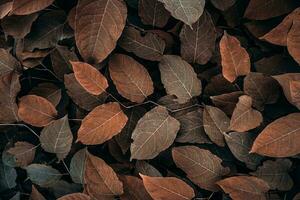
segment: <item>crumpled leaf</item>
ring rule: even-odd
[[[116,54],[111,57],[109,64],[109,70],[111,78],[116,86],[119,93],[124,97],[128,99],[133,102],[141,103],[150,95],[154,92],[153,82],[148,72],[145,67],[130,57],[122,54]]]
[[[161,106],[157,106],[145,114],[138,122],[132,134],[133,141],[130,148],[131,154],[131,159],[136,159],[140,160],[147,159],[151,159],[155,157],[162,151],[166,150],[174,141],[177,133],[179,129],[180,123],[174,118],[169,115],[167,109]]]
[[[111,103],[103,104],[93,109],[82,121],[82,123],[78,131],[77,141],[79,141],[87,145],[101,144],[110,139],[114,136],[121,132],[128,120],[127,116],[123,112],[118,103],[114,102],[115,103]]]
[[[14,147],[8,149],[7,152],[12,155],[14,156],[15,160],[16,166],[21,167],[25,167],[32,163],[33,159],[34,161],[35,153],[35,146],[30,143],[26,142],[19,141],[14,144]]]
[[[213,154],[209,150],[201,149],[195,146],[183,146],[181,147],[177,147],[173,148],[172,152],[172,156],[175,163],[177,167],[183,170],[187,175],[190,180],[201,188],[211,191],[219,191],[215,183],[230,172],[229,168],[223,167],[221,163],[222,161],[220,158]]]
[[[27,172],[27,174],[30,180],[34,183],[42,187],[50,187],[54,185],[59,181],[62,176],[62,174],[57,170],[49,166],[42,164],[31,164],[25,168]]]
[[[288,115],[287,115],[276,120],[269,124],[258,136],[255,140],[251,150],[252,153],[259,153],[257,154],[273,157],[288,157],[296,155],[300,153],[300,139],[298,139],[300,136],[300,128],[299,130],[300,122],[300,113],[293,113]]]
[[[164,86],[166,90],[169,95],[175,95],[178,99],[178,103],[184,103],[191,99],[192,97],[197,96],[201,94],[202,88],[201,82],[198,78],[191,65],[190,65],[180,57],[175,55],[164,55],[159,65],[159,69],[161,74],[161,79]]]
[[[164,199],[165,200],[183,200],[192,199],[195,195],[195,194],[192,187],[191,187],[183,181],[174,177],[152,177],[140,174],[143,180],[144,185],[146,189],[151,196],[154,200]]]
[[[82,0],[77,3],[75,18],[75,38],[77,47],[81,55],[86,62],[100,63],[113,51],[125,25],[127,14],[127,10],[126,6],[124,2],[119,0],[104,0],[98,1]]]
[[[57,156],[59,161],[64,159],[68,154],[71,149],[73,138],[73,137],[68,120],[68,116],[67,115],[62,118],[54,121],[52,123],[42,129],[40,136],[41,147],[46,151],[51,153],[55,153]]]
[[[55,0],[21,0],[23,1],[14,0],[13,2],[12,9],[10,13],[10,14],[19,15],[26,15],[31,14],[38,11],[42,10],[47,7],[51,5],[54,1]]]

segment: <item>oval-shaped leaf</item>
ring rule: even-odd
[[[32,163],[33,159],[34,161],[35,153],[35,146],[27,142],[16,142],[14,145],[14,147],[8,149],[7,152],[12,155],[14,156],[16,164],[19,167],[25,167]]]
[[[86,155],[87,149],[85,148],[80,150],[75,153],[71,160],[70,167],[70,175],[73,181],[73,182],[81,184],[85,183],[83,181],[84,173],[84,169],[86,161]]]
[[[29,179],[34,183],[42,187],[50,187],[54,185],[59,181],[62,176],[62,174],[57,170],[49,166],[41,164],[31,164],[25,168],[27,172]]]

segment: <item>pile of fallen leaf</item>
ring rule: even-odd
[[[53,200],[152,200],[300,200],[300,0],[0,0],[0,149],[1,153],[0,168],[0,200]]]

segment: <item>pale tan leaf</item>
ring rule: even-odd
[[[211,191],[217,191],[218,189],[215,183],[230,172],[229,168],[223,167],[221,163],[222,161],[220,158],[213,154],[209,150],[201,149],[195,146],[183,146],[181,147],[177,147],[173,148],[172,152],[172,156],[175,163],[177,167],[183,170],[187,175],[187,176],[192,182],[196,184],[201,188]]]
[[[132,134],[133,141],[130,148],[131,154],[131,159],[136,159],[140,160],[147,159],[151,159],[157,156],[160,152],[165,150],[174,142],[175,138],[181,124],[174,118],[169,115],[167,109],[161,106],[157,106],[145,114],[138,122]]]
[[[192,199],[195,195],[195,194],[192,187],[191,187],[183,181],[177,178],[173,177],[152,177],[140,174],[143,180],[144,185],[146,189],[153,199],[154,200],[162,200],[160,199],[169,200],[188,200]]]
[[[12,155],[14,156],[16,164],[19,167],[25,167],[32,163],[33,159],[34,161],[35,153],[35,148],[37,147],[27,142],[19,142],[21,141],[14,143],[14,147],[8,149],[7,152]]]
[[[52,122],[55,118],[57,114],[57,110],[55,108],[52,103],[51,103],[46,99],[42,97],[34,95],[28,95],[21,97],[19,103],[18,115],[20,119],[26,123],[30,124],[34,126],[41,127],[46,126]]]
[[[101,105],[93,109],[82,121],[82,123],[78,131],[78,136],[77,140],[85,144],[90,145],[97,144],[101,144],[110,139],[115,135],[121,132],[126,124],[128,119],[121,109],[119,104],[115,102],[116,103],[109,103]]]

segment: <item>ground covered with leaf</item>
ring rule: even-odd
[[[1,153],[0,168],[0,199],[23,200],[111,200],[115,199],[128,200],[300,200],[300,0],[0,0],[0,149]]]

